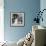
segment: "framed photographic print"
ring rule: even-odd
[[[11,16],[10,21],[11,26],[24,26],[24,13],[22,12],[11,12],[11,15],[10,18]]]

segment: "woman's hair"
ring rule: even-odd
[[[12,23],[14,23],[16,18],[20,17],[19,16],[18,14],[13,14],[12,19]]]
[[[17,14],[13,14],[13,18],[15,19],[19,17],[19,15]]]

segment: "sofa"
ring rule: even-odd
[[[6,41],[8,42],[4,41],[6,42],[2,42],[2,44],[0,44],[0,46],[17,46],[17,43],[13,41]]]
[[[34,25],[33,27],[32,25],[32,34],[34,39],[31,45],[32,46],[46,46],[46,28],[45,28],[42,26],[38,25]],[[19,43],[18,42],[18,46],[19,46],[19,44],[20,43],[20,45],[22,41],[20,42],[18,41]],[[21,40],[21,39],[20,38],[20,40]],[[23,38],[23,40],[24,40],[24,39]]]
[[[32,26],[32,31],[31,34],[33,34],[31,36],[33,35],[33,37],[30,38],[33,38],[31,40],[33,40],[32,44],[27,46],[46,46],[46,28],[43,27],[38,25],[34,25],[34,26]],[[12,41],[11,42],[6,42],[6,44],[3,44],[3,46],[6,46],[7,45],[7,46],[23,46],[25,38],[28,38],[28,37],[23,37],[23,38],[19,39],[19,41],[17,43]],[[24,46],[26,46],[25,44]],[[28,33],[29,34],[29,33]],[[27,36],[27,35],[26,36]],[[30,35],[29,35],[30,36]],[[28,42],[29,43],[29,42]]]

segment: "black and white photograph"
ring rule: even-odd
[[[11,26],[24,26],[24,13],[22,12],[23,13],[19,12],[12,12],[10,18],[11,16]]]

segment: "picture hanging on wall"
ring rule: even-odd
[[[11,12],[10,18],[10,22],[11,26],[24,26],[24,12]]]

